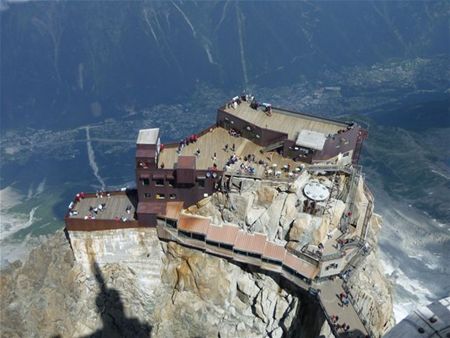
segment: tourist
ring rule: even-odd
[[[235,150],[235,145],[233,142],[231,150],[234,152]]]
[[[225,144],[224,149],[227,153],[228,150],[228,144]]]

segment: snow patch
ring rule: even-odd
[[[37,206],[32,208],[28,214],[28,215],[12,212],[11,209],[24,201],[24,196],[11,187],[6,187],[0,191],[0,240],[1,254],[0,267],[4,266],[9,262],[14,260],[23,258],[28,253],[30,249],[29,243],[31,239],[31,234],[25,237],[25,239],[16,240],[11,237],[21,230],[31,226],[35,220],[35,214],[38,208]]]

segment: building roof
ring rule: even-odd
[[[211,241],[223,243],[231,245],[233,245],[235,241],[237,235],[239,231],[239,227],[230,225],[216,226],[211,225],[208,230],[207,238],[206,239]]]
[[[172,202],[168,202],[166,203],[166,207],[165,214],[162,216],[173,219],[178,219],[183,208],[183,205],[184,203],[180,201],[181,202],[175,201],[177,202],[173,201]]]
[[[130,220],[135,220],[134,216],[137,202],[137,195],[135,191],[130,192],[112,192],[109,197],[97,198],[95,194],[88,194],[77,202],[73,204],[73,211],[78,212],[69,216],[70,218],[83,219],[87,216],[92,215],[98,220],[112,220],[114,219],[124,217]],[[91,210],[91,208],[95,208],[97,212]],[[130,212],[126,212],[127,208],[130,208]]]
[[[322,133],[310,130],[301,130],[298,135],[296,141],[296,145],[312,149],[319,150],[323,150],[326,139],[326,135]]]
[[[194,156],[180,156],[178,157],[177,166],[176,164],[177,169],[195,169],[196,167],[196,157]]]
[[[319,270],[318,268],[313,266],[309,263],[286,251],[286,255],[283,264],[298,272],[299,273],[304,276],[311,279],[315,277],[317,274]]]
[[[179,218],[177,228],[182,231],[190,232],[195,233],[207,235],[210,222],[211,221],[207,218],[206,218],[198,216],[194,216],[183,214],[181,214]]]
[[[268,241],[267,241],[264,249],[263,256],[270,259],[277,260],[281,262],[284,260],[286,252],[284,246]]]
[[[415,310],[395,326],[383,337],[386,338],[398,338],[403,337],[414,338],[425,337],[429,338],[434,337],[438,338],[441,337],[449,337],[450,333],[450,297],[449,297],[433,302],[427,306],[421,307]]]
[[[326,135],[331,134],[336,134],[338,131],[346,128],[348,124],[342,122],[324,118],[317,117],[305,114],[292,112],[278,108],[272,108],[272,112],[270,116],[260,110],[255,110],[251,108],[248,102],[243,101],[235,110],[233,107],[222,109],[226,112],[261,128],[270,129],[282,133],[288,134],[288,139],[294,141],[301,130],[315,131]]]
[[[159,134],[159,128],[152,128],[148,129],[143,129],[139,130],[138,138],[137,139],[136,144],[156,144],[158,140]]]
[[[237,234],[234,246],[235,249],[247,252],[256,253],[262,255],[265,247],[266,239],[266,235],[258,233],[252,234],[246,232],[241,230]]]
[[[330,195],[330,191],[322,184],[318,182],[314,181],[310,181],[305,185],[303,189],[304,193],[305,196],[312,200],[317,201],[322,201],[327,199]]]

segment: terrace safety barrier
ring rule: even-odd
[[[266,270],[278,272],[285,270],[295,277],[301,280],[303,284],[310,285],[312,280],[317,275],[319,262],[299,253],[300,258],[296,255],[288,257],[292,252],[279,246],[284,252],[281,259],[269,255],[256,253],[250,249],[246,249],[247,242],[237,250],[234,244],[222,242],[215,238],[213,242],[206,236],[194,232],[190,232],[185,229],[180,230],[176,224],[176,220],[170,220],[164,217],[158,217],[158,235],[161,235],[162,239],[173,240],[176,236],[176,241],[182,244],[229,258],[241,262],[248,263]],[[303,271],[292,268],[296,265],[304,268]],[[221,227],[210,225],[211,227],[215,227],[215,231],[220,231]],[[265,240],[265,247],[269,243],[276,244]],[[310,275],[304,275],[305,271],[309,271]],[[163,233],[167,231],[170,235]]]
[[[212,254],[230,260],[254,266],[263,270],[274,272],[287,279],[295,285],[308,292],[314,288],[313,280],[304,276],[299,272],[283,263],[277,267],[273,267],[264,257],[260,258],[248,256],[244,256],[240,253],[234,252],[233,248],[218,248],[209,246],[207,241],[197,238],[191,237],[183,231],[183,235],[171,224],[167,225],[167,219],[159,218],[157,229],[158,237],[163,240],[168,241],[174,241],[184,246]],[[366,330],[373,338],[374,336],[367,324],[367,321],[362,312],[362,308],[358,307],[351,294],[349,288],[343,285],[344,289],[349,295],[352,306],[355,310],[356,315],[359,319]],[[317,294],[318,302],[333,333],[337,337],[341,337],[319,296]]]

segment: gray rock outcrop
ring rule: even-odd
[[[276,279],[261,273],[246,271],[224,260],[171,243],[162,243],[158,240],[154,229],[131,229],[118,231],[86,232],[71,233],[71,244],[77,256],[76,262],[64,234],[60,231],[39,247],[31,252],[29,259],[24,264],[16,263],[1,273],[1,315],[2,337],[48,337],[58,335],[65,337],[84,337],[94,334],[105,334],[112,337],[125,336],[180,337],[271,337],[292,336],[296,324],[295,319],[301,303],[298,297],[281,288]]]

